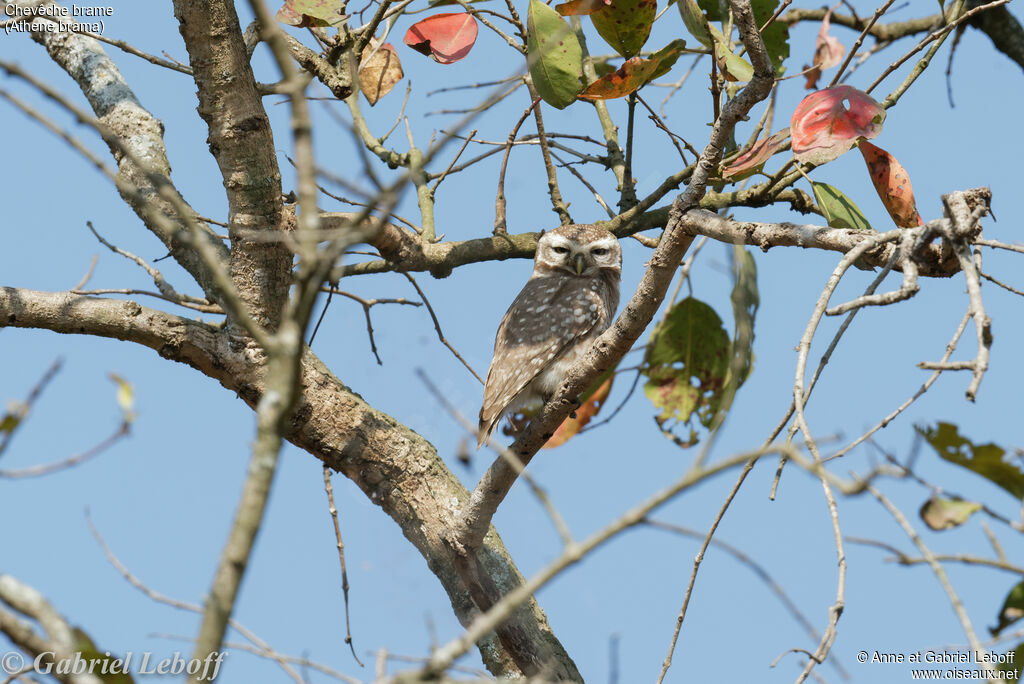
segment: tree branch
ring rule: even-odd
[[[174,0],[174,10],[190,59],[199,98],[198,114],[207,122],[209,149],[220,167],[229,207],[229,234],[232,238],[231,273],[240,296],[257,322],[272,330],[278,325],[290,283],[291,255],[282,242],[263,242],[244,237],[248,233],[286,229],[290,217],[283,209],[280,177],[273,136],[246,50],[243,34],[233,3],[228,1]]]
[[[419,550],[450,597],[455,614],[465,626],[479,613],[459,572],[455,555],[442,537],[455,526],[457,513],[467,502],[470,495],[438,456],[435,448],[421,436],[369,405],[343,385],[308,348],[301,359],[299,404],[287,424],[286,439],[352,480],[371,500],[395,520],[411,543]],[[255,409],[266,388],[266,368],[235,342],[228,330],[143,307],[133,302],[0,287],[0,326],[45,329],[68,334],[86,334],[135,342],[158,352],[163,358],[187,364],[212,378]],[[513,621],[497,629],[542,646],[556,673],[573,682],[582,679],[568,654],[553,634],[540,607],[532,599],[518,610]],[[525,581],[493,528],[486,536],[479,556],[480,566],[497,591],[506,594]],[[494,632],[482,637],[478,644],[485,665],[495,676],[520,674],[521,670]]]

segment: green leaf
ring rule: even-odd
[[[92,672],[96,679],[105,684],[134,684],[134,679],[125,671],[126,667],[123,659],[115,656],[111,656],[106,652],[100,651],[88,634],[75,626],[72,630],[74,649],[81,654],[82,660],[87,662],[92,661],[96,663]]]
[[[957,426],[949,423],[940,422],[933,428],[919,426],[915,428],[943,459],[961,466],[989,480],[1019,499],[1024,498],[1024,474],[1019,467],[1004,460],[1005,450],[992,443],[977,445],[959,434]]]
[[[715,42],[715,57],[719,67],[727,80],[743,82],[750,81],[753,76],[753,67],[748,61],[732,52],[727,39],[716,27],[709,25],[709,29]]]
[[[528,32],[527,41],[529,71],[537,92],[544,101],[555,108],[563,109],[576,100],[576,96],[583,88],[580,78],[582,71],[582,52],[579,42],[568,23],[554,10],[538,0],[530,0],[527,21]]]
[[[8,407],[7,411],[0,419],[0,432],[13,433],[21,423],[27,413],[27,406],[19,402],[11,402]]]
[[[712,44],[711,34],[708,31],[706,20],[695,0],[678,0],[677,5],[683,21],[690,34],[700,42],[705,47],[710,48]]]
[[[1014,650],[1002,655],[1005,660],[997,665],[997,670],[1008,673],[1006,677],[1003,681],[1014,683],[1019,682],[1019,680],[1022,658],[1024,658],[1024,642],[1020,642]]]
[[[611,5],[606,5],[590,14],[594,27],[604,40],[623,57],[629,58],[639,54],[649,35],[657,12],[657,0],[612,0]]]
[[[779,21],[773,21],[761,33],[766,49],[775,69],[777,76],[781,76],[785,70],[783,64],[790,54],[789,39],[789,25]]]
[[[783,61],[790,56],[789,41],[789,25],[776,20],[767,26],[761,33],[767,52],[773,63],[777,75],[781,75],[783,71]],[[752,6],[755,22],[759,27],[764,25],[775,12],[781,0],[752,0]]]
[[[754,337],[754,322],[759,304],[759,293],[757,283],[757,272],[756,263],[749,251],[740,245],[734,245],[732,272],[734,283],[730,298],[733,307],[735,326],[735,338],[732,345],[734,368],[738,368],[737,387],[743,383],[749,375],[753,362],[752,348]]]
[[[1024,582],[1021,582],[1012,588],[1005,599],[997,619],[997,625],[989,629],[993,637],[998,636],[1001,631],[1018,620],[1024,617]]]
[[[691,297],[674,305],[667,316],[654,330],[648,343],[643,372],[648,379],[644,386],[645,393],[656,408],[662,409],[657,419],[661,425],[671,419],[688,424],[694,416],[706,427],[710,426],[720,405],[729,367],[731,343],[719,317],[709,305]]]
[[[729,11],[728,0],[698,0],[699,7],[704,10],[709,21],[725,21],[728,17]]]
[[[830,227],[860,230],[873,230],[868,221],[857,205],[838,189],[828,184],[812,181],[812,187],[816,200],[821,208]]]
[[[949,499],[933,496],[920,508],[919,515],[930,529],[937,531],[955,528],[967,522],[972,514],[982,509],[982,505],[975,502],[956,499]]]

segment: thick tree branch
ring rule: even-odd
[[[287,439],[348,477],[391,517],[423,556],[447,593],[459,620],[466,626],[479,613],[460,574],[451,548],[442,537],[455,526],[458,513],[470,496],[430,443],[392,418],[366,404],[361,398],[342,384],[310,350],[305,350],[301,367],[301,395],[297,408],[287,424]],[[266,389],[266,367],[258,363],[228,330],[140,306],[133,302],[0,287],[0,326],[39,328],[67,334],[84,334],[131,341],[155,350],[164,358],[186,364],[211,377],[255,409]],[[532,599],[517,612],[513,621],[498,629],[543,646],[555,674],[574,682],[582,679],[568,655],[551,631],[543,611]],[[480,567],[496,590],[505,595],[524,581],[496,532],[491,528],[478,555]],[[494,633],[477,642],[486,667],[496,675],[518,675],[521,670]]]
[[[258,323],[272,329],[278,325],[290,282],[291,253],[282,242],[256,240],[246,236],[264,231],[287,230],[293,217],[282,209],[281,182],[273,136],[247,55],[243,34],[233,3],[226,1],[174,0],[174,10],[190,59],[199,99],[198,112],[208,125],[208,144],[221,172],[229,207],[229,234],[232,238],[231,273],[240,296]]]
[[[368,242],[379,250],[385,260],[342,266],[336,269],[331,277],[392,271],[428,271],[436,277],[447,277],[456,268],[467,264],[514,258],[533,258],[540,233],[508,234],[470,240],[424,244],[412,233],[391,224],[384,224]],[[798,247],[846,253],[871,235],[867,232],[808,224],[747,222],[724,217],[703,209],[692,209],[685,228],[692,237],[703,235],[727,244],[744,244],[758,247],[764,251],[777,247]],[[949,277],[959,272],[959,264],[954,256],[937,244],[924,246],[919,254],[920,275],[930,277]],[[642,230],[665,226],[670,209],[662,208],[647,213],[635,223],[614,232],[620,237],[632,235]],[[885,267],[894,247],[887,245],[867,253],[865,260],[870,266]],[[334,218],[324,226],[336,224]]]
[[[147,170],[132,163],[120,150],[111,149],[119,166],[118,177],[125,182],[122,187],[138,188],[138,192],[127,193],[122,189],[122,196],[149,229],[162,241],[176,261],[191,274],[209,297],[217,290],[213,278],[194,247],[187,220],[180,217],[174,203],[162,197],[147,177],[147,173],[155,172],[165,177],[170,186],[170,168],[163,139],[163,124],[141,105],[116,66],[96,40],[75,33],[52,31],[36,31],[31,33],[32,39],[44,47],[54,62],[64,70],[79,86],[100,122],[114,133],[134,157],[147,162]],[[226,263],[228,254],[223,245],[190,209],[192,223],[200,223],[201,235]],[[3,2],[4,9],[11,5],[26,6],[36,3],[24,2]],[[152,215],[163,215],[166,221],[153,220]]]
[[[726,143],[736,125],[756,103],[766,98],[773,88],[775,73],[754,20],[749,0],[733,0],[732,5],[737,27],[755,70],[753,79],[723,109],[713,128],[709,141],[698,161],[688,187],[673,203],[666,228],[635,293],[611,328],[600,336],[588,353],[570,369],[558,390],[510,448],[525,466],[577,403],[577,399],[598,375],[615,365],[632,346],[646,328],[664,299],[668,287],[695,234],[685,228],[695,220],[690,217],[706,190],[706,183],[716,170]],[[492,465],[475,488],[469,504],[460,516],[458,529],[453,533],[453,544],[461,553],[472,554],[482,540],[496,509],[516,479],[516,469],[503,458],[499,458]]]
[[[994,47],[1015,62],[1024,70],[1024,28],[1008,9],[1004,6],[990,9],[971,19],[969,23],[983,32],[991,39]],[[984,0],[968,0],[966,8],[971,9],[984,4]]]
[[[1024,30],[1019,22],[1006,7],[998,7],[987,10],[968,23],[988,35],[996,49],[1004,54],[1024,69]],[[873,25],[868,33],[880,42],[886,42],[933,30],[944,23],[943,14],[937,13],[928,16],[907,20]],[[803,21],[821,21],[827,9],[789,9],[780,17],[780,21],[791,24]],[[830,18],[832,23],[859,31],[863,30],[869,22],[869,18],[856,18],[849,15],[833,13]],[[968,0],[966,7],[968,10],[985,4],[987,0]]]
[[[0,630],[18,646],[34,657],[42,655],[44,663],[51,664],[70,659],[81,648],[74,630],[67,621],[39,591],[9,575],[0,575]],[[79,674],[71,673],[55,673],[54,677],[65,684],[102,684],[100,677],[88,672]],[[34,632],[30,625],[18,618],[16,614],[7,610],[4,606],[8,606],[14,611],[31,618],[42,627],[46,634],[45,640]]]

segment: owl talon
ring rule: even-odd
[[[573,419],[577,419],[577,410],[581,408],[582,404],[579,397],[573,397],[566,400],[566,403],[572,404],[572,407],[569,414],[569,418]]]

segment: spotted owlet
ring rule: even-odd
[[[563,226],[545,234],[539,240],[532,275],[504,316],[497,331],[493,358],[487,377],[479,420],[478,447],[487,439],[503,416],[548,400],[562,381],[567,370],[611,324],[618,305],[622,247],[609,231],[592,225],[582,224]]]

